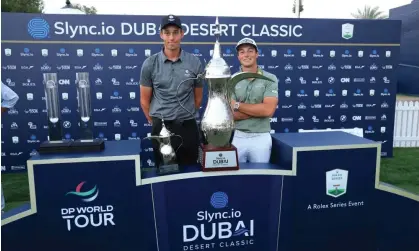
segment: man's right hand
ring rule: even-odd
[[[235,120],[243,120],[251,118],[252,116],[249,115],[238,111],[234,111],[233,114]]]
[[[141,84],[140,89],[140,104],[142,108],[144,114],[149,123],[152,124],[151,121],[152,121],[150,116],[149,113],[150,105],[152,94],[153,89],[150,87],[142,86]]]

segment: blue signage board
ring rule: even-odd
[[[139,140],[151,132],[151,126],[147,121],[140,106],[139,80],[142,63],[149,56],[160,51],[162,47],[159,31],[160,16],[129,16],[87,15],[82,18],[78,15],[47,15],[2,13],[2,81],[16,92],[21,97],[14,109],[10,109],[2,121],[2,172],[26,170],[26,161],[43,140],[47,140],[47,119],[42,73],[58,73],[60,108],[64,139],[75,139],[79,137],[75,79],[77,72],[89,72],[91,86],[93,131],[94,137],[109,140]],[[220,17],[222,32],[221,39],[223,56],[234,74],[240,68],[234,46],[242,37],[253,37],[260,47],[258,62],[260,67],[276,75],[279,81],[279,102],[277,110],[271,119],[272,132],[295,132],[300,129],[353,128],[362,128],[365,138],[383,142],[382,156],[392,156],[393,134],[397,77],[395,71],[398,65],[401,22],[394,20],[342,20]],[[214,17],[188,17],[182,17],[185,33],[182,48],[198,57],[205,64],[209,62],[214,41]],[[144,140],[143,165],[153,167],[154,159],[150,142]],[[202,116],[208,98],[205,92],[200,115]]]

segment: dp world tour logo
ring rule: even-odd
[[[66,224],[67,230],[70,231],[74,229],[81,229],[88,228],[87,232],[88,231],[93,231],[99,227],[108,227],[115,226],[114,217],[114,206],[110,204],[99,205],[94,203],[86,205],[79,207],[68,207],[68,206],[61,208],[61,213],[62,219],[64,219]],[[71,191],[66,193],[66,195],[74,195],[82,198],[83,201],[88,202],[94,201],[98,197],[99,192],[95,185],[91,190],[82,191],[83,185],[87,182],[83,181],[77,185],[75,191]],[[107,200],[107,198],[102,198],[102,200]]]
[[[42,18],[32,18],[28,23],[28,31],[29,35],[36,39],[42,39],[47,38],[50,30],[50,27],[46,20],[45,20]]]
[[[70,194],[75,195],[81,197],[83,201],[88,202],[90,202],[96,199],[99,193],[99,191],[95,185],[92,189],[91,189],[87,191],[81,191],[83,186],[86,182],[84,181],[77,185],[75,191],[71,191],[65,194],[68,195]]]
[[[184,250],[188,250],[190,247],[204,244],[213,248],[217,247],[222,248],[227,248],[241,246],[254,245],[254,219],[249,219],[249,217],[243,217],[242,212],[233,208],[229,202],[229,196],[224,192],[219,191],[214,193],[213,193],[209,199],[210,204],[212,207],[207,210],[197,212],[196,223],[188,225],[183,225],[183,234]]]

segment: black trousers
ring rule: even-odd
[[[171,121],[165,120],[164,122],[167,129],[172,133],[181,137],[171,137],[172,146],[176,152],[177,161],[179,165],[192,165],[197,163],[199,151],[200,140],[200,136],[199,129],[197,123],[195,119],[189,119],[191,120],[177,121]],[[158,136],[162,128],[162,124],[161,119],[152,117],[152,126],[151,135]],[[161,158],[159,154],[159,146],[158,141],[152,140],[153,149],[155,160],[156,166],[158,167],[161,161]]]

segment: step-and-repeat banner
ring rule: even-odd
[[[58,73],[60,108],[64,139],[77,139],[79,134],[75,78],[78,71],[90,73],[94,137],[109,140],[142,140],[151,130],[140,107],[139,79],[142,63],[149,56],[162,50],[162,42],[159,36],[160,17],[154,16],[62,15],[43,15],[2,13],[2,82],[14,90],[21,97],[15,108],[2,115],[2,171],[16,171],[26,169],[26,161],[47,137],[48,133],[45,95],[42,81],[44,72]],[[392,20],[342,20],[220,17],[221,29],[222,54],[234,74],[239,68],[234,45],[243,37],[252,37],[260,46],[258,63],[260,67],[276,75],[279,80],[279,107],[271,119],[272,133],[295,132],[299,129],[353,128],[358,127],[363,129],[364,137],[383,142],[382,156],[392,156],[393,133],[397,77],[395,71],[398,64],[401,22]],[[215,17],[182,17],[184,30],[183,49],[195,55],[205,64],[209,62],[214,39]],[[143,140],[144,150],[141,163],[146,167],[155,166],[150,142]],[[205,108],[207,96],[205,93],[201,112],[201,116]]]

